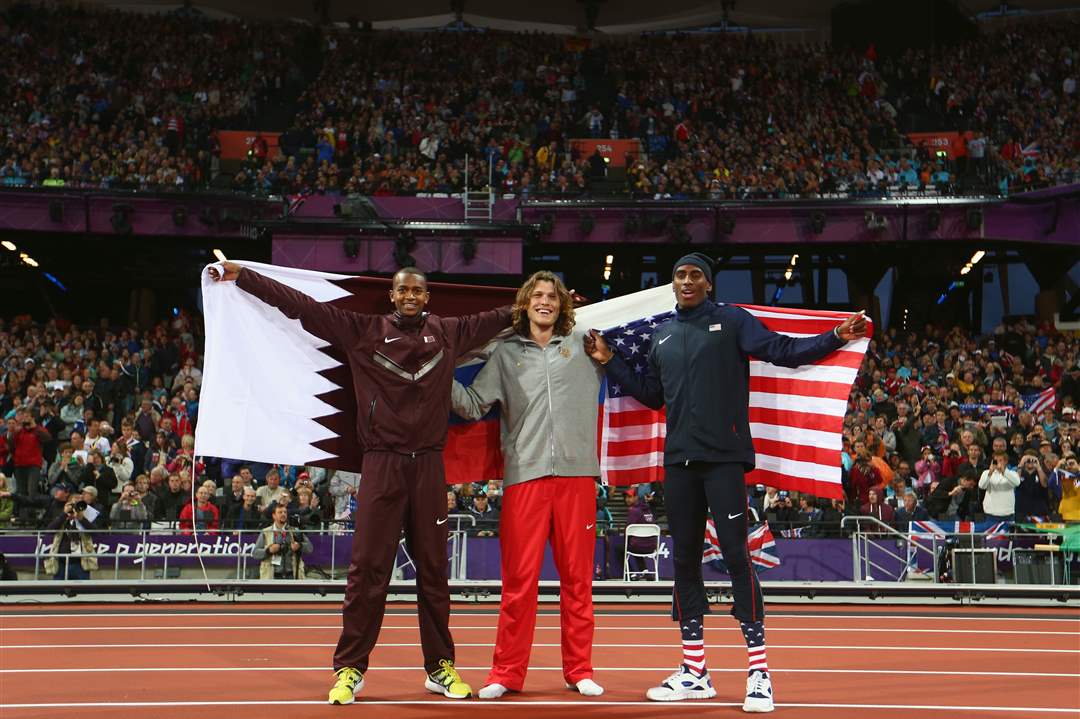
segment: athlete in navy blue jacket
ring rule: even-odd
[[[793,338],[770,331],[744,308],[710,302],[712,267],[704,255],[692,254],[679,259],[672,274],[677,303],[676,317],[653,331],[646,374],[640,377],[620,355],[613,352],[595,329],[586,339],[586,351],[605,367],[608,377],[645,405],[655,409],[667,405],[667,431],[665,443],[665,506],[674,547],[675,585],[672,614],[682,629],[684,657],[682,666],[659,686],[649,689],[647,697],[661,702],[716,696],[705,666],[702,620],[709,611],[701,570],[706,512],[712,512],[721,548],[731,577],[734,600],[732,613],[740,622],[748,648],[750,662],[744,711],[765,713],[773,709],[772,690],[766,661],[761,590],[747,550],[747,498],[743,473],[754,468],[755,457],[749,425],[749,356],[790,368],[818,360],[866,333],[866,320],[860,312],[830,331],[810,338]]]

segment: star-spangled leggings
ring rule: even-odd
[[[741,622],[757,622],[763,619],[764,611],[760,585],[751,561],[747,544],[748,525],[747,510],[747,495],[742,464],[734,463],[692,462],[665,466],[664,502],[673,543],[673,556],[675,575],[672,609],[672,616],[675,621],[710,613],[702,575],[702,557],[707,513],[711,512],[715,523],[720,547],[730,574],[734,601],[731,614]]]

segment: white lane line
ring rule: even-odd
[[[143,617],[197,618],[206,617],[336,617],[341,618],[341,610],[332,612],[142,612],[116,613],[63,613],[17,612],[0,616],[3,620],[44,617],[51,618],[112,618],[135,619]],[[878,614],[838,614],[826,613],[814,615],[804,614],[769,613],[765,616],[770,620],[783,618],[815,620],[825,619],[900,620],[939,621],[956,622],[962,621],[1019,622],[1059,622],[1080,623],[1080,611],[1075,616],[1047,617],[938,616]],[[626,614],[597,612],[593,615],[598,618],[650,618],[671,621],[668,612]],[[485,612],[451,612],[460,616],[493,617],[499,616],[498,608]],[[416,613],[387,612],[386,617],[417,617]],[[538,618],[558,618],[559,614],[539,614]]]
[[[278,642],[272,643],[148,643],[84,644],[2,645],[0,650],[77,649],[141,648],[231,648],[337,647],[336,643],[302,643]],[[1080,649],[1059,649],[1030,647],[1020,648],[977,647],[881,646],[859,645],[817,645],[813,646],[769,644],[769,648],[799,650],[914,651],[969,652],[1042,653],[1080,654]],[[653,648],[672,649],[672,643],[657,644],[645,643],[612,644],[595,643],[593,648]],[[378,643],[379,648],[420,648],[420,643]],[[730,648],[745,649],[745,643],[733,644],[707,644],[708,649]],[[494,643],[456,643],[456,647],[494,648]],[[559,643],[533,643],[533,648],[551,648],[562,647]]]
[[[147,667],[41,668],[0,669],[0,674],[41,674],[145,672],[248,672],[309,671],[332,672],[332,666],[301,667],[297,666],[271,666],[231,667]],[[925,675],[941,677],[942,672],[934,670],[860,669],[820,669],[780,668],[770,667],[770,674],[857,674],[880,675]],[[1080,678],[1080,673],[1008,672],[978,671],[957,671],[949,669],[948,676],[978,676],[1073,678]],[[670,672],[670,666],[656,667],[593,667],[593,671],[628,672]],[[407,671],[423,672],[423,666],[384,666],[380,667],[369,667],[368,672]],[[718,668],[709,666],[710,674],[729,673],[746,674],[745,668]],[[563,672],[562,666],[543,667],[531,666],[527,669],[532,672],[541,671]],[[487,671],[489,666],[455,666],[460,671]]]
[[[265,706],[298,705],[327,706],[324,700],[251,700],[247,701],[168,701],[146,702],[73,702],[0,704],[0,709],[117,708],[184,707]],[[997,706],[887,704],[795,703],[777,703],[777,707],[786,708],[872,709],[891,710],[1021,712],[1075,714],[1078,708]],[[572,707],[579,709],[589,706],[649,707],[654,711],[687,709],[700,711],[703,706],[721,707],[742,707],[741,703],[706,701],[699,700],[689,704],[670,702],[632,701],[604,701],[585,699],[572,701],[528,700],[516,699],[510,702],[495,702],[479,704],[485,707],[499,707],[511,709],[524,706]],[[478,707],[478,702],[457,702],[444,700],[365,700],[361,698],[355,706],[437,706],[444,711],[453,707],[476,712]]]
[[[105,626],[75,626],[66,624],[62,626],[25,627],[0,627],[0,632],[39,632],[106,631],[208,631],[265,629],[266,624],[250,625],[127,625]],[[991,635],[1016,635],[1020,636],[1051,635],[1078,636],[1074,631],[1016,630],[904,628],[903,634],[921,633],[938,634],[945,633]],[[882,627],[868,628],[834,627],[777,627],[766,625],[767,633],[790,632],[880,632]],[[672,632],[674,628],[672,624],[664,627],[648,626],[596,626],[595,631],[655,631]],[[341,630],[341,624],[321,625],[276,626],[274,631]],[[480,626],[476,625],[462,626],[450,626],[451,631],[486,630],[495,631],[496,625]],[[418,631],[418,625],[382,625],[381,630],[395,630]],[[708,632],[740,632],[738,628],[730,626],[708,626]],[[561,626],[536,626],[536,631],[561,631]]]

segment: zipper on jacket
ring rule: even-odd
[[[554,430],[553,424],[554,420],[553,406],[551,394],[550,376],[549,373],[547,348],[541,348],[544,362],[546,388],[548,403],[549,415],[549,432],[551,455],[551,474],[555,477],[555,453]]]

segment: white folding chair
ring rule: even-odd
[[[652,576],[652,581],[659,581],[658,567],[661,531],[658,524],[628,524],[625,530],[624,543],[624,581],[631,581],[632,576]],[[641,538],[651,538],[655,542],[653,551],[649,553],[640,553],[630,550],[630,537]],[[651,571],[647,568],[643,571],[637,571],[631,572],[629,566],[629,559],[632,556],[640,557],[653,560],[653,567]]]

